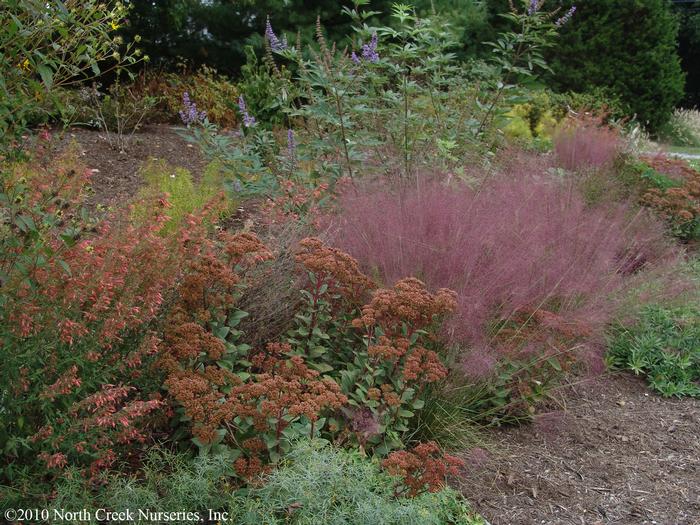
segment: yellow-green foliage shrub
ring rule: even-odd
[[[541,92],[533,95],[528,102],[521,104],[514,105],[505,115],[508,120],[508,124],[504,127],[503,131],[508,138],[518,140],[528,140],[539,139],[550,142],[554,131],[558,124],[558,120],[554,115],[554,111],[552,102],[549,96],[546,92]]]
[[[223,183],[225,175],[220,165],[216,163],[209,164],[204,171],[200,181],[195,182],[190,171],[186,169],[172,166],[163,160],[151,159],[141,170],[141,174],[146,184],[141,190],[139,196],[146,197],[161,194],[165,196],[168,206],[167,214],[170,218],[164,229],[164,233],[170,233],[176,229],[187,215],[203,207],[220,193],[225,195]],[[134,210],[135,216],[144,218],[148,216],[149,210],[144,209],[140,202],[148,202],[148,199],[140,198]],[[225,196],[228,201],[227,209],[232,209],[232,203],[229,198]]]

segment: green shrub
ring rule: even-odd
[[[89,486],[76,470],[68,470],[56,485],[55,499],[51,502],[50,513],[61,510],[86,509],[91,513],[91,519],[86,521],[67,521],[63,523],[98,523],[96,509],[107,509],[112,512],[123,512],[129,509],[135,517],[139,509],[155,512],[190,512],[206,518],[210,509],[225,509],[231,499],[232,488],[226,483],[231,470],[229,457],[219,455],[193,458],[189,455],[172,453],[164,449],[152,448],[149,453],[138,476],[115,474],[103,476],[101,484]],[[186,524],[202,523],[200,519],[151,519],[148,523],[165,524],[174,522]],[[125,521],[129,523],[138,523],[137,519]]]
[[[252,47],[245,47],[246,62],[241,68],[241,77],[238,83],[238,87],[252,114],[256,116],[260,121],[270,125],[281,125],[287,120],[283,112],[284,107],[281,103],[279,95],[283,89],[289,90],[292,86],[290,82],[291,76],[285,67],[273,69],[269,60],[258,60]],[[288,98],[294,95],[287,93]]]
[[[670,309],[656,306],[645,308],[637,325],[629,327],[619,326],[611,334],[607,359],[609,366],[614,369],[632,370],[636,375],[644,375],[653,389],[667,397],[675,396],[679,397],[686,396],[700,397],[700,309],[693,307]]]
[[[91,489],[76,472],[68,472],[56,485],[56,496],[50,509],[88,509],[95,518],[95,510],[101,508],[116,512],[140,509],[164,512],[190,511],[207,520],[210,510],[220,513],[221,522],[243,524],[304,524],[387,525],[391,524],[480,525],[486,523],[472,511],[462,497],[450,487],[436,492],[422,494],[414,498],[397,498],[394,493],[395,479],[380,471],[378,463],[357,452],[348,452],[328,446],[321,441],[302,441],[296,444],[280,468],[268,476],[261,487],[236,491],[229,485],[230,461],[226,456],[191,457],[158,449],[151,450],[139,478],[115,475],[103,478],[104,485],[97,490]],[[196,519],[182,519],[177,523],[198,523]],[[148,521],[155,524],[172,522],[164,519]],[[94,518],[87,523],[98,523]]]
[[[115,37],[114,32],[123,23],[128,11],[122,2],[112,4],[91,0],[82,2],[26,0],[10,0],[3,3],[3,14],[0,26],[0,154],[11,145],[16,148],[31,119],[35,119],[57,88],[99,75],[105,68],[114,69],[126,64],[138,62],[140,53],[129,45],[123,50],[121,37]]]
[[[554,72],[550,81],[559,90],[588,91],[602,87],[617,95],[632,114],[651,131],[657,131],[671,116],[675,106],[683,96],[684,77],[676,48],[678,22],[670,9],[670,3],[665,0],[639,0],[627,2],[612,0],[590,0],[577,5],[578,9],[571,22],[562,29],[558,45],[550,52],[550,64]],[[568,9],[573,2],[563,2],[563,9]]]

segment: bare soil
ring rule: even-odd
[[[104,133],[80,128],[73,128],[63,134],[59,147],[65,147],[73,142],[77,143],[86,166],[93,170],[92,181],[93,196],[90,200],[91,204],[113,205],[126,201],[135,196],[143,183],[143,179],[139,171],[143,164],[150,159],[162,159],[174,166],[189,169],[196,181],[206,166],[206,162],[198,148],[184,140],[173,127],[165,125],[151,125],[144,128],[130,138],[123,154],[110,144]]]
[[[543,414],[531,425],[495,431],[489,435],[493,451],[472,464],[470,471],[460,485],[464,494],[492,525],[543,524],[579,524],[583,525],[628,524],[699,525],[700,518],[700,399],[664,399],[651,392],[641,379],[629,374],[611,374],[588,380],[573,387],[565,395],[567,406],[560,411]]]

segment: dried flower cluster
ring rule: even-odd
[[[401,477],[401,484],[397,486],[396,491],[397,495],[404,494],[410,497],[414,497],[424,492],[437,492],[444,486],[447,476],[456,476],[464,465],[464,461],[454,456],[443,454],[440,447],[433,441],[416,445],[413,449],[393,452],[382,462],[382,466],[389,474]]]
[[[405,278],[396,283],[393,290],[387,289],[376,290],[370,303],[362,307],[362,316],[353,322],[354,326],[369,328],[376,326],[381,327],[382,333],[388,336],[400,336],[405,325],[410,326],[408,336],[416,331],[428,328],[435,323],[436,318],[440,318],[454,311],[457,305],[456,293],[447,289],[441,289],[434,295],[427,291],[424,283],[415,278]]]
[[[656,171],[669,177],[676,182],[677,186],[666,188],[650,188],[642,196],[642,203],[653,208],[665,219],[669,221],[681,238],[687,238],[696,235],[695,231],[700,224],[700,173],[692,168],[683,159],[671,159],[663,156],[645,157],[644,162]]]
[[[241,278],[237,272],[243,264],[253,264],[272,257],[264,246],[252,233],[221,234],[215,243],[209,246],[190,267],[178,290],[178,300],[172,311],[160,351],[159,366],[168,373],[164,384],[176,405],[181,407],[196,439],[203,445],[223,440],[237,442],[245,455],[237,460],[235,467],[241,477],[249,478],[262,472],[269,461],[269,443],[275,443],[275,452],[279,454],[284,431],[291,424],[300,421],[310,422],[312,436],[315,423],[324,412],[336,410],[348,402],[337,383],[307,366],[302,356],[294,355],[288,343],[270,343],[264,351],[249,350],[237,356],[246,363],[231,371],[219,365],[224,360],[233,358],[225,340],[213,334],[209,327],[212,322],[226,322],[230,313],[235,310],[236,288]],[[270,438],[262,442],[259,438],[265,435]]]
[[[326,246],[322,241],[316,238],[306,238],[299,242],[300,248],[296,256],[296,261],[302,265],[308,271],[313,273],[320,282],[326,284],[332,293],[337,293],[353,303],[357,303],[367,291],[375,288],[375,284],[360,271],[357,261],[345,253],[337,249]]]

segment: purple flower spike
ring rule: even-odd
[[[287,139],[288,157],[292,160],[295,156],[296,148],[296,144],[293,130],[290,128],[287,133]]]
[[[190,126],[196,124],[203,123],[206,118],[206,111],[198,111],[195,103],[191,102],[188,92],[184,92],[182,97],[183,103],[183,110],[179,110],[179,115],[183,123],[189,127]]]
[[[281,51],[287,49],[288,46],[286,36],[284,36],[281,42],[274,32],[268,15],[266,23],[265,37],[268,41],[272,50],[275,51]]]
[[[576,6],[572,6],[563,16],[556,20],[555,25],[556,27],[560,27],[567,23],[571,18],[576,11]]]
[[[531,16],[535,14],[538,11],[539,7],[539,0],[531,0],[528,9],[528,15]]]
[[[375,63],[379,61],[380,57],[377,51],[378,39],[377,33],[374,33],[369,43],[362,46],[362,58],[370,62]]]
[[[240,112],[243,118],[243,123],[245,127],[249,127],[253,126],[256,122],[255,118],[248,113],[247,107],[244,100],[243,95],[239,96],[238,104]]]
[[[353,62],[358,65],[362,62],[361,61],[360,59],[354,51],[353,50],[350,57]]]

